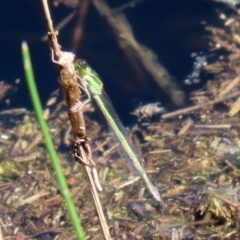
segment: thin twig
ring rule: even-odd
[[[90,183],[91,188],[90,188],[93,198],[98,215],[100,223],[105,239],[110,240],[111,238],[111,237],[107,223],[105,218],[100,200],[98,196],[98,191],[97,193],[96,185],[92,176],[92,168],[86,165],[85,166],[85,170]],[[86,155],[84,150],[81,145],[80,148],[80,149],[83,158],[86,158]]]
[[[53,23],[51,17],[48,5],[47,0],[42,0],[44,10],[47,22],[49,32],[48,34],[49,40],[51,47],[52,50],[54,54],[54,59],[58,60],[61,54],[60,46],[59,45],[57,39],[57,32],[54,31]]]
[[[55,33],[47,3],[47,0],[42,0],[43,2],[45,12],[49,30],[48,36],[52,52],[52,60],[58,67],[60,76],[59,80],[65,99],[68,111],[68,116],[71,124],[74,131],[75,138],[73,142],[74,144],[73,152],[76,160],[84,165],[89,181],[92,194],[100,222],[100,223],[105,239],[111,239],[109,231],[102,208],[96,188],[97,187],[101,190],[100,184],[98,181],[98,177],[96,173],[95,164],[91,158],[91,151],[90,147],[87,142],[89,138],[87,136],[85,132],[85,124],[82,111],[82,108],[85,104],[80,101],[81,95],[81,90],[79,87],[79,78],[75,70],[74,66],[74,62],[75,55],[70,52],[61,51],[57,39],[57,33]]]
[[[237,83],[238,85],[240,81],[240,77],[239,75],[234,79],[222,90],[221,91],[218,96],[219,97],[221,97],[225,95],[229,92],[235,87],[237,86]]]
[[[76,12],[77,11],[74,11],[71,13],[58,24],[57,25],[55,28],[55,31],[59,31],[60,30],[67,25],[70,21],[75,16]],[[48,35],[44,35],[41,40],[41,41],[45,41],[44,42],[48,40]]]
[[[232,125],[230,124],[210,124],[204,125],[200,124],[196,124],[192,126],[194,126],[194,128],[203,128],[218,129],[228,129],[232,127]]]
[[[190,113],[190,112],[198,110],[207,106],[213,105],[224,101],[238,96],[240,95],[240,91],[236,91],[238,92],[235,92],[226,96],[220,98],[209,102],[204,104],[198,105],[191,107],[186,108],[169,113],[165,114],[162,115],[161,118],[164,119],[175,117],[179,115],[186,114]]]

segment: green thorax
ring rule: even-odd
[[[94,72],[84,60],[78,59],[77,59],[74,64],[75,65],[75,69],[77,73],[79,76],[80,85],[86,85],[87,89],[89,90],[90,94],[94,96],[97,95],[101,95],[103,90],[103,84],[96,73]]]

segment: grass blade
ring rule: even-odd
[[[68,188],[67,183],[62,171],[61,166],[58,160],[58,157],[51,138],[48,129],[45,119],[43,117],[43,112],[36,86],[30,57],[29,50],[26,42],[22,42],[22,53],[24,65],[24,69],[27,83],[32,102],[39,125],[45,142],[45,145],[49,154],[52,165],[55,172],[57,181],[67,207],[68,212],[77,236],[78,240],[84,240],[84,233],[78,216],[76,211]]]

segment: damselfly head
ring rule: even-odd
[[[85,74],[90,73],[91,71],[91,69],[85,60],[77,59],[75,62],[75,68],[76,70]]]

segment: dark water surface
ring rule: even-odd
[[[221,7],[221,3],[217,5],[211,1],[189,0],[181,1],[167,0],[163,1],[153,0],[138,3],[135,8],[126,8],[125,13],[131,24],[136,37],[140,43],[151,49],[180,85],[191,69],[193,60],[189,57],[191,52],[207,51],[207,35],[201,22],[206,21],[211,25],[220,24],[216,10],[216,6]],[[48,44],[40,40],[46,33],[46,24],[41,2],[40,0],[26,1],[0,1],[0,79],[12,83],[18,78],[22,79],[17,96],[12,99],[11,107],[31,107],[24,80],[20,50],[20,45],[23,40],[27,41],[30,46],[33,64],[39,90],[43,103],[45,103],[51,93],[58,88],[57,73],[50,59]],[[119,48],[115,38],[104,18],[99,15],[91,5],[86,20],[83,40],[77,56],[87,60],[92,67],[97,71],[104,81],[106,91],[112,100],[117,111],[124,122],[129,122],[129,113],[141,102],[157,101],[162,99],[156,99],[149,90],[135,84],[133,80],[136,74]],[[60,33],[59,40],[64,50],[71,50],[72,35],[77,19],[76,16]],[[57,8],[52,6],[51,10],[55,26],[73,10],[61,5]],[[114,1],[113,7],[119,7],[124,1]],[[168,98],[163,101],[168,104]],[[150,79],[149,84],[154,83]]]

